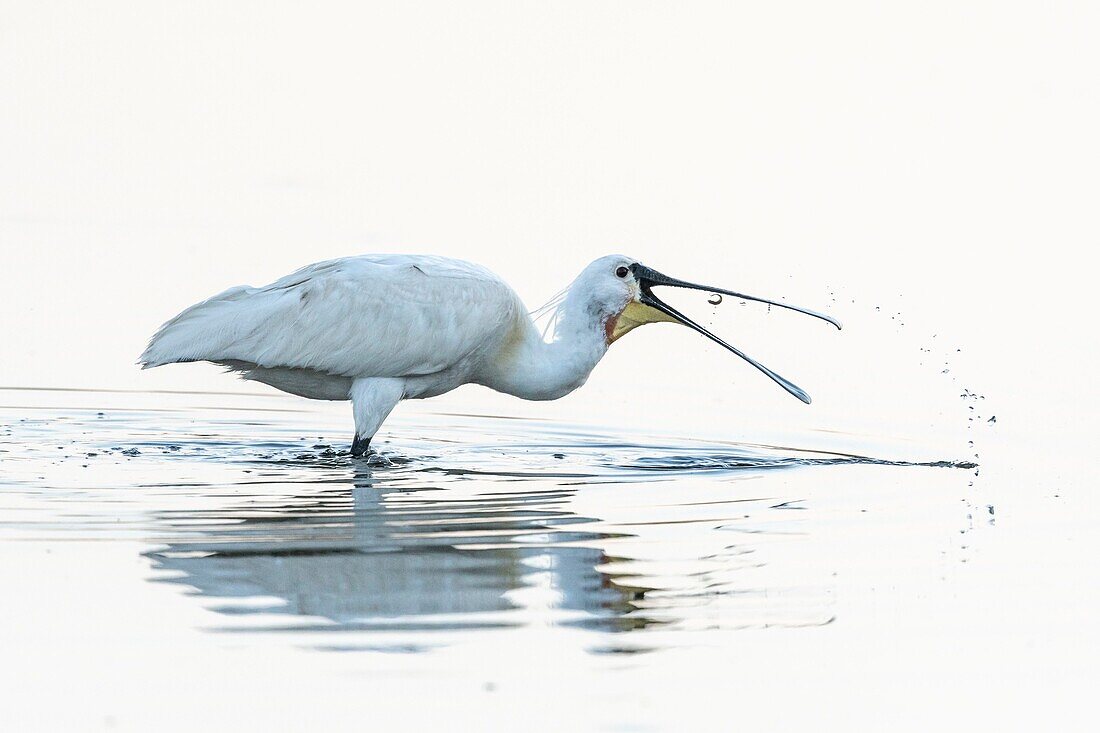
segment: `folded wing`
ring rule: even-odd
[[[481,266],[447,258],[394,255],[367,255],[315,263],[264,287],[235,287],[187,309],[158,329],[139,361],[145,369],[169,363],[205,360],[222,363],[243,363],[271,369],[304,369],[344,377],[397,377],[429,374],[442,371],[493,340],[524,308],[509,285]]]

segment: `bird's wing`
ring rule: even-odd
[[[430,374],[449,367],[501,333],[524,308],[508,284],[481,266],[447,258],[399,255],[363,255],[311,264],[265,287],[235,287],[187,309],[166,324],[154,336],[139,361],[146,367],[181,361],[241,361],[264,367],[302,368],[348,377],[394,377]]]

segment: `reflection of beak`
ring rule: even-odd
[[[726,295],[745,300],[750,300],[792,310],[824,320],[840,329],[842,324],[826,315],[784,303],[751,296],[719,288],[695,284],[671,278],[635,262],[631,269],[640,288],[638,302],[659,312],[664,317],[658,318],[654,317],[646,320],[665,320],[678,322],[702,334],[742,358],[769,377],[791,394],[807,404],[811,403],[811,398],[805,391],[748,356],[659,299],[652,292],[651,287],[660,285],[699,290]]]

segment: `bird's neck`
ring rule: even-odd
[[[604,314],[591,312],[583,303],[566,300],[552,341],[546,342],[533,322],[526,314],[516,326],[512,337],[502,350],[490,375],[483,383],[493,389],[525,399],[536,400],[551,400],[564,396],[583,385],[593,369],[607,351],[608,339],[605,324],[608,317]]]

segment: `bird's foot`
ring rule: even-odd
[[[367,453],[369,449],[371,438],[361,438],[357,435],[353,438],[353,442],[350,450],[353,457],[360,457]]]

